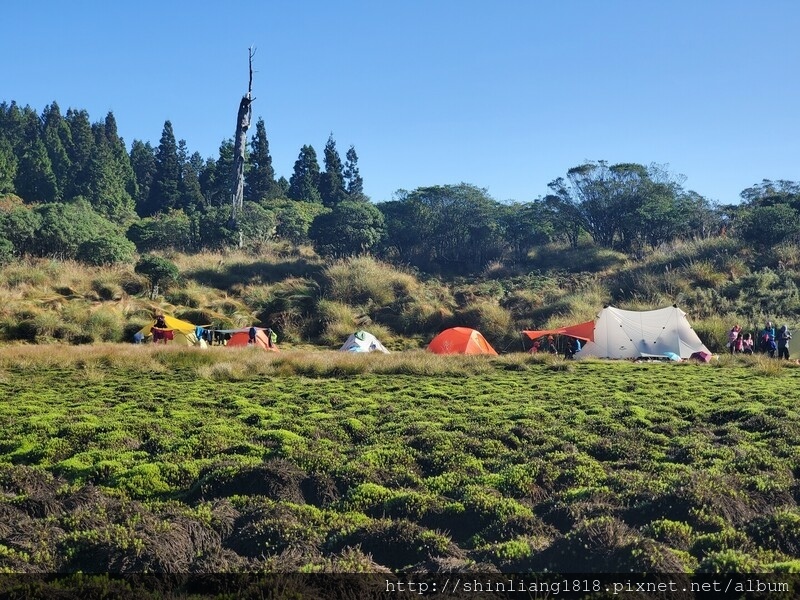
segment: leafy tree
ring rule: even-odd
[[[243,204],[243,209],[239,225],[243,235],[245,246],[258,246],[264,244],[272,238],[275,233],[276,225],[276,218],[275,213],[254,202],[246,201]]]
[[[248,157],[250,165],[245,177],[245,198],[255,202],[278,197],[281,195],[275,178],[275,174],[269,149],[269,144],[263,119],[259,118],[256,124],[256,132],[251,142],[251,151]]]
[[[351,145],[346,154],[346,161],[344,169],[344,177],[348,198],[354,200],[368,200],[363,191],[363,179],[360,174],[358,166],[358,157],[355,148]]]
[[[140,252],[151,252],[155,250],[173,249],[178,250],[189,250],[192,245],[192,221],[183,211],[175,210],[145,218],[132,224],[127,230],[127,238],[132,241]]]
[[[157,286],[163,291],[180,280],[180,273],[178,267],[170,261],[164,258],[150,254],[146,254],[140,258],[135,267],[135,272],[143,275],[148,278],[152,290]]]
[[[78,247],[76,255],[76,259],[87,264],[98,265],[107,265],[132,262],[136,249],[133,243],[126,239],[120,236],[115,236],[111,237],[98,237],[82,242]]]
[[[231,228],[231,204],[221,206],[209,206],[204,212],[197,215],[196,230],[193,234],[196,239],[195,246],[199,249],[205,248],[216,249],[237,245],[239,240],[239,232]]]
[[[788,241],[797,241],[800,236],[800,213],[788,204],[776,204],[769,206],[756,206],[746,211],[743,217],[739,230],[741,237],[758,246],[769,247]]]
[[[499,206],[499,224],[504,236],[505,242],[515,260],[523,260],[534,247],[550,241],[553,231],[552,224],[548,221],[545,207],[540,203],[514,203]]]
[[[33,252],[38,255],[66,259],[76,259],[78,248],[85,242],[100,238],[123,238],[115,225],[92,210],[86,200],[79,199],[69,204],[57,203],[40,205],[34,209],[41,219],[41,224],[33,243]]]
[[[565,239],[572,248],[578,248],[580,236],[583,231],[583,218],[578,207],[569,200],[557,195],[551,194],[546,196],[539,202],[542,209],[542,216],[552,229],[552,235],[554,239]]]
[[[141,216],[146,216],[149,209],[149,200],[152,183],[156,171],[155,156],[155,151],[149,142],[143,142],[139,140],[134,140],[130,152],[130,162],[133,170],[136,183],[136,191],[135,200],[136,212]]]
[[[287,193],[288,197],[294,200],[321,203],[321,198],[319,189],[320,169],[317,159],[316,153],[313,147],[309,145],[304,145],[301,149],[297,161],[295,162],[293,174],[290,180],[289,188]]]
[[[9,241],[12,245],[15,254],[20,255],[35,253],[35,245],[42,222],[40,215],[29,206],[24,205],[20,203],[0,212],[0,237]]]
[[[487,262],[501,257],[506,247],[501,217],[501,205],[491,198],[485,190],[469,184],[463,183],[457,185],[435,186],[419,188],[411,192],[399,192],[397,201],[379,204],[379,208],[387,218],[388,232],[391,247],[386,250],[398,258],[424,269],[463,271],[484,266]]]
[[[0,233],[0,265],[6,264],[12,261],[14,256],[14,247],[11,241],[5,239]]]
[[[760,183],[743,190],[740,195],[745,204],[755,207],[766,206],[775,206],[781,204],[785,204],[790,206],[796,210],[800,210],[800,183],[792,181],[782,180],[774,181],[765,179]]]
[[[289,241],[296,245],[310,242],[308,235],[311,224],[316,217],[327,210],[323,205],[317,203],[301,202],[285,199],[274,199],[265,204],[275,215],[276,221],[275,234],[278,238]]]
[[[322,202],[326,207],[333,207],[347,198],[347,193],[345,189],[343,170],[343,166],[334,141],[332,133],[329,137],[324,150],[324,157],[325,171],[320,175],[319,184],[319,191]]]
[[[170,121],[165,121],[160,142],[155,155],[155,171],[146,210],[142,211],[146,215],[151,215],[178,207],[180,200],[180,192],[179,187],[181,168],[178,153],[178,148]]]
[[[648,167],[633,163],[624,163],[610,166],[604,161],[584,163],[567,171],[567,179],[559,178],[549,184],[562,207],[567,210],[569,219],[579,219],[580,227],[588,232],[597,244],[611,248],[618,245],[628,250],[638,243],[648,242],[654,245],[674,238],[681,234],[681,207],[678,199],[683,192],[681,187],[682,179],[669,173],[665,168],[655,165]]]
[[[317,252],[323,256],[340,257],[349,256],[370,251],[378,246],[386,234],[386,230],[383,215],[373,204],[346,200],[336,205],[330,212],[322,213],[314,219],[309,231],[309,235]]]

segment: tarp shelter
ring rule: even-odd
[[[584,342],[593,341],[595,321],[589,321],[576,325],[554,329],[542,330],[524,330],[522,333],[528,336],[531,340],[535,340],[544,336],[555,335],[564,335],[582,340]]]
[[[442,331],[429,343],[428,350],[438,354],[483,354],[498,355],[494,349],[485,339],[480,332],[470,328],[462,327],[455,327]]]
[[[164,341],[174,341],[174,343],[181,345],[206,347],[207,343],[196,335],[196,325],[187,322],[164,314],[163,318],[167,328],[155,328],[156,321],[155,320],[150,324],[141,329],[138,333],[147,338],[153,335],[153,342],[158,338]]]
[[[222,333],[230,333],[230,338],[227,342],[226,347],[239,347],[251,345],[270,351],[279,351],[276,345],[270,345],[268,335],[263,328],[255,328],[255,341],[250,345],[250,328],[245,328],[231,331],[225,329]]]
[[[339,351],[363,353],[373,352],[390,353],[375,336],[366,331],[360,330],[350,335]]]
[[[699,352],[711,353],[701,341],[686,318],[686,314],[676,306],[648,311],[633,311],[607,307],[600,312],[595,320],[592,340],[587,342],[577,357],[634,358],[646,357],[656,355],[662,356],[671,351],[686,360],[694,353]]]

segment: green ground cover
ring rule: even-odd
[[[800,368],[778,367],[761,359],[712,365],[579,361],[574,363],[522,355],[496,358],[442,357],[415,352],[385,356],[354,356],[325,352],[270,355],[250,351],[135,348],[1,350],[0,359],[0,569],[12,571],[372,571],[447,570],[666,572],[745,571],[800,571]]]

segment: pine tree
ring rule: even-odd
[[[156,168],[145,213],[151,215],[160,212],[166,212],[178,206],[180,199],[179,185],[181,169],[178,154],[178,149],[171,122],[167,120],[164,125],[159,145],[155,157],[155,164]]]
[[[181,168],[179,188],[180,196],[178,207],[189,213],[202,210],[205,204],[199,181],[199,172],[196,170],[198,162],[203,163],[198,153],[189,158],[188,154],[187,145],[185,140],[179,140],[178,152]]]
[[[269,144],[263,119],[259,118],[256,124],[256,132],[251,142],[251,152],[249,156],[249,169],[246,174],[245,181],[245,199],[256,202],[278,197],[278,189],[271,157],[269,151]]]
[[[354,146],[351,145],[347,152],[344,173],[344,177],[346,184],[348,199],[362,201],[367,201],[368,199],[363,192],[363,180],[361,176],[357,165],[358,159]]]
[[[5,138],[10,144],[17,158],[21,156],[23,149],[23,134],[25,118],[23,111],[13,100],[10,104],[5,103],[0,104],[0,131]],[[27,106],[26,111],[30,110]]]
[[[130,160],[136,183],[137,192],[134,198],[137,213],[141,216],[148,216],[148,202],[153,179],[155,175],[155,151],[149,142],[145,143],[139,140],[134,140],[130,152]]]
[[[123,182],[125,190],[131,198],[135,198],[137,193],[136,179],[124,141],[118,134],[116,121],[112,112],[108,112],[104,124],[105,137],[109,144],[115,165]]]
[[[9,141],[0,136],[0,195],[15,192],[15,187],[14,182],[17,171],[17,160],[14,154],[12,145]]]
[[[88,114],[85,110],[78,110],[68,109],[66,119],[70,129],[70,145],[66,148],[71,164],[71,174],[69,183],[64,193],[64,198],[71,199],[77,196],[86,196],[89,190],[88,173],[88,166],[94,147],[94,138]]]
[[[61,202],[69,186],[72,168],[72,164],[67,152],[65,143],[71,143],[71,135],[69,126],[61,114],[58,103],[54,102],[45,108],[42,114],[43,128],[43,140],[51,163],[57,186],[56,200]]]
[[[35,139],[28,147],[22,156],[19,164],[15,181],[15,187],[16,193],[29,203],[38,202],[50,203],[55,202],[57,191],[56,179],[44,144],[40,139]]]
[[[232,138],[228,138],[221,143],[219,150],[219,157],[216,161],[209,158],[199,178],[202,193],[207,204],[211,206],[229,206],[231,202],[231,192],[234,186],[234,143]]]
[[[134,213],[134,200],[127,190],[128,180],[133,178],[132,170],[123,147],[125,161],[122,165],[119,156],[119,139],[116,135],[116,128],[113,126],[113,134],[109,136],[106,122],[93,125],[94,141],[94,149],[86,169],[87,181],[87,190],[86,199],[95,211],[113,222],[123,224],[132,220]]]
[[[321,199],[323,204],[328,207],[334,207],[346,198],[347,194],[344,185],[343,166],[334,141],[332,133],[329,137],[324,150],[324,155],[325,171],[321,174],[319,187]]]
[[[297,161],[295,162],[293,174],[290,180],[287,194],[290,199],[312,202],[321,202],[319,187],[320,169],[315,150],[311,145],[304,145],[301,149]]]

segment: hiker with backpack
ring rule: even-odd
[[[786,325],[783,325],[778,332],[777,337],[777,342],[778,358],[783,358],[788,360],[789,358],[788,342],[792,337]]]

